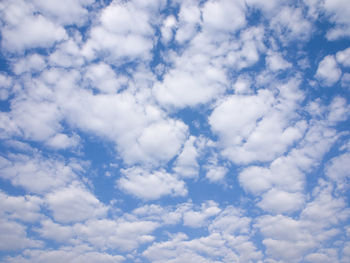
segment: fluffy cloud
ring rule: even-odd
[[[32,6],[24,1],[19,0],[17,1],[13,1],[9,3],[2,3],[1,8],[3,20],[6,25],[7,26],[2,28],[2,46],[10,51],[17,52],[21,52],[29,48],[43,47],[44,48],[49,47],[58,41],[61,41],[67,38],[67,35],[64,28],[54,23],[50,20],[39,14],[34,14]]]
[[[209,122],[213,131],[217,133],[220,137],[223,150],[222,154],[231,160],[236,163],[248,163],[256,160],[261,161],[269,161],[286,150],[288,146],[300,138],[305,130],[305,122],[301,121],[297,122],[292,126],[288,126],[287,119],[292,120],[291,118],[295,116],[293,110],[302,97],[302,93],[298,91],[297,87],[298,83],[293,80],[279,87],[280,95],[277,99],[269,90],[259,90],[258,94],[250,95],[233,95],[226,98],[216,106],[209,118]],[[282,106],[281,101],[284,101],[290,105],[289,107]]]
[[[150,55],[149,53],[153,46],[153,41],[152,37],[154,33],[154,29],[152,27],[152,15],[156,15],[157,11],[152,14],[148,12],[147,7],[153,8],[157,10],[157,7],[139,5],[135,2],[128,2],[124,4],[114,1],[101,12],[100,23],[91,29],[90,38],[84,47],[83,52],[87,58],[92,59],[99,55],[108,54],[108,60],[114,62],[121,58],[138,58],[149,59]]]
[[[88,262],[89,263],[97,262],[106,263],[122,262],[125,258],[119,255],[111,255],[104,252],[97,252],[93,251],[91,247],[85,246],[79,246],[75,247],[64,247],[60,249],[54,250],[25,250],[24,256],[7,257],[4,262],[10,263],[21,262],[26,263],[33,262],[37,263],[50,262],[57,263],[62,262],[62,260],[69,262],[78,263]]]
[[[203,203],[201,207],[201,211],[186,211],[183,216],[184,225],[186,226],[193,227],[203,227],[206,223],[207,225],[206,220],[211,217],[217,215],[220,211],[220,209],[216,203],[212,201],[208,201],[207,203]]]
[[[4,251],[11,250],[20,250],[29,247],[41,247],[43,244],[39,241],[34,240],[27,237],[26,231],[26,227],[21,224],[14,221],[10,221],[3,218],[0,221],[1,222],[0,227],[0,242],[1,240],[0,250]]]
[[[335,84],[339,79],[341,75],[341,71],[338,66],[334,56],[330,55],[324,58],[319,64],[318,69],[317,67],[316,77],[322,81],[326,86],[331,86]]]
[[[103,219],[101,220],[90,220],[84,224],[77,224],[74,226],[74,230],[78,237],[84,240],[86,240],[94,246],[105,250],[109,248],[112,249],[118,248],[116,249],[123,251],[129,251],[137,248],[141,244],[153,241],[154,237],[150,235],[158,226],[158,223],[150,221],[127,221],[122,219],[117,221],[111,220]]]
[[[0,208],[0,212],[2,215],[2,217],[7,217],[12,219],[16,219],[27,222],[35,222],[43,216],[40,212],[40,207],[43,203],[43,200],[37,196],[29,196],[31,195],[23,196],[10,196],[5,193],[0,192],[0,197],[1,203]]]
[[[184,181],[178,179],[176,175],[170,174],[164,171],[147,171],[140,168],[132,168],[121,171],[125,175],[118,180],[118,186],[125,191],[135,196],[146,200],[150,200],[157,199],[165,195],[182,196],[187,195],[187,190]]]
[[[176,161],[175,165],[174,170],[180,177],[187,178],[196,177],[198,176],[198,172],[199,166],[197,161],[198,153],[196,148],[194,144],[195,142],[195,137],[191,136],[188,140],[184,145],[182,152],[179,155]]]
[[[268,262],[348,262],[350,257],[350,212],[347,195],[349,190],[349,106],[346,92],[350,82],[348,37],[349,33],[349,9],[343,0],[306,0],[291,4],[287,1],[167,0],[96,1],[92,0],[53,1],[35,0],[0,1],[0,28],[1,36],[0,59],[0,238],[1,262],[13,263],[72,262],[209,262]]]
[[[245,14],[244,13],[245,6],[242,2],[238,1],[232,2],[225,0],[221,0],[219,1],[207,1],[204,6],[202,11],[203,19],[203,28],[206,30],[212,30],[217,32],[220,31],[224,31],[233,32],[242,27],[246,24]]]
[[[74,170],[74,165],[66,165],[61,161],[53,159],[47,159],[39,155],[30,157],[25,155],[17,154],[19,155],[12,155],[8,160],[0,156],[0,165],[2,173],[2,178],[10,180],[13,185],[22,187],[30,192],[39,193],[44,193],[49,191],[66,185],[76,178],[76,174]]]
[[[49,17],[60,24],[66,25],[75,23],[81,26],[87,19],[88,13],[87,6],[93,4],[94,0],[85,0],[63,1],[50,1],[50,2],[42,0],[34,0],[33,2],[36,7],[42,12]]]
[[[77,184],[73,184],[63,189],[59,189],[51,193],[46,196],[46,200],[48,207],[53,213],[53,217],[56,221],[66,223],[71,222],[82,221],[91,218],[103,216],[107,213],[107,208],[91,193],[88,190]]]

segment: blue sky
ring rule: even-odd
[[[350,214],[349,199],[350,155],[349,125],[350,51],[350,5],[344,0],[265,1],[261,0],[154,0],[115,1],[81,0],[2,0],[0,4],[0,231],[0,261],[8,263],[70,262],[75,263],[143,262],[168,263],[239,263],[350,262]]]

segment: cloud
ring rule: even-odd
[[[12,78],[8,76],[7,75],[2,73],[1,75],[0,73],[0,100],[7,100],[9,97],[11,93],[12,85]]]
[[[317,67],[316,77],[326,86],[333,86],[339,79],[341,75],[341,71],[338,66],[335,59],[333,55],[328,55],[320,62],[318,68]]]
[[[0,208],[0,212],[5,219],[5,217],[20,220],[26,222],[34,222],[39,220],[42,216],[40,207],[43,203],[43,200],[39,197],[34,195],[20,196],[10,196],[5,193],[0,192],[0,197],[1,203]]]
[[[40,14],[33,14],[33,9],[31,5],[23,1],[19,0],[17,1],[13,1],[9,4],[7,3],[2,6],[3,20],[5,22],[6,26],[2,28],[2,46],[9,51],[14,52],[22,52],[26,49],[40,47],[44,48],[52,46],[56,42],[67,39],[67,35],[63,27],[59,26]]]
[[[337,62],[347,67],[350,67],[350,61],[349,63],[350,55],[350,48],[347,48],[347,49],[340,51],[336,53],[336,58]]]
[[[58,263],[64,261],[75,263],[81,263],[85,262],[90,263],[96,262],[107,263],[122,262],[125,258],[119,255],[111,255],[107,253],[103,252],[96,252],[91,249],[91,247],[86,246],[68,247],[70,246],[54,250],[38,250],[40,249],[32,250],[25,250],[24,256],[20,256],[8,257],[5,262],[9,263],[20,262],[26,263],[27,262],[32,262],[39,263],[48,262]]]
[[[150,57],[150,52],[153,46],[153,39],[154,30],[152,27],[152,22],[151,12],[146,9],[148,5],[142,6],[132,2],[128,2],[124,4],[115,1],[101,11],[100,23],[92,28],[89,39],[83,48],[83,53],[87,58],[92,59],[99,55],[108,54],[107,59],[112,62],[115,62],[119,59],[136,58],[144,60],[148,60]],[[152,15],[157,15],[156,10]]]
[[[182,180],[178,179],[176,175],[173,175],[161,170],[162,171],[147,171],[140,168],[132,168],[121,171],[125,175],[117,181],[118,187],[127,192],[139,198],[147,200],[154,200],[166,195],[179,196],[183,196],[187,195],[187,190],[185,184]]]
[[[267,58],[267,64],[270,69],[271,70],[273,71],[284,70],[288,68],[292,67],[291,63],[283,59],[283,57],[278,53],[270,53],[268,57]]]
[[[216,203],[212,201],[208,201],[208,202],[202,204],[201,209],[200,211],[192,211],[190,210],[185,212],[183,216],[184,225],[187,226],[196,228],[197,227],[202,227],[209,223],[206,223],[207,219],[218,214],[221,210]]]
[[[302,207],[304,203],[304,196],[300,193],[292,193],[284,191],[278,190],[272,188],[272,189],[263,195],[262,200],[257,205],[261,208],[266,211],[272,212],[283,213],[287,212],[288,213],[300,210]]]
[[[347,177],[349,177],[350,161],[349,163],[350,157],[350,152],[345,152],[347,153],[342,154],[331,159],[328,164],[325,171],[326,175],[337,183],[339,188],[342,189],[346,189],[347,185]]]
[[[33,2],[36,7],[43,13],[50,18],[60,24],[64,25],[75,24],[81,25],[87,20],[88,14],[88,10],[85,8],[94,3],[94,0],[90,0],[58,1],[50,1],[50,2],[42,0],[34,0]]]
[[[257,94],[247,95],[232,95],[219,102],[209,117],[209,121],[212,131],[219,135],[221,147],[223,148],[222,154],[235,163],[249,163],[255,161],[269,161],[287,150],[288,146],[300,139],[304,132],[307,124],[301,120],[297,122],[294,118],[297,116],[292,111],[297,107],[297,103],[302,99],[303,95],[298,89],[298,83],[295,79],[289,82],[277,85],[280,92],[279,97],[276,98],[269,90],[259,90]],[[289,122],[295,122],[294,126],[289,126]],[[288,103],[290,107],[285,107]],[[281,105],[284,100],[284,106]]]
[[[184,145],[182,152],[179,155],[175,163],[174,171],[182,178],[194,178],[198,176],[199,170],[199,165],[197,161],[198,153],[196,148],[194,144],[196,139],[193,135],[188,140]]]
[[[158,226],[158,223],[150,221],[129,221],[121,219],[116,221],[107,219],[95,220],[91,219],[84,224],[76,224],[73,229],[80,239],[86,240],[93,246],[104,250],[109,249],[116,249],[123,251],[130,251],[137,248],[141,244],[152,242],[155,238],[148,234],[152,233]]]
[[[40,229],[39,227],[34,230],[39,233],[40,236],[45,238],[46,239],[54,240],[54,241],[62,243],[71,243],[74,235],[74,233],[71,226],[64,226],[54,222],[50,219],[45,219],[40,222]]]
[[[200,9],[198,5],[199,4],[194,1],[182,1],[181,4],[179,13],[178,18],[179,16],[178,28],[176,32],[175,39],[178,43],[182,44],[187,41],[197,34],[197,27],[198,27],[201,20],[201,14]]]
[[[305,19],[303,16],[301,8],[285,7],[281,7],[278,12],[278,13],[273,16],[271,20],[271,27],[277,32],[277,37],[281,40],[284,45],[286,45],[290,42],[297,41],[295,40],[301,41],[305,41],[309,39],[311,35],[313,29],[312,25],[309,20]]]
[[[10,180],[14,186],[20,186],[30,192],[42,194],[57,188],[65,186],[78,177],[76,173],[77,171],[72,164],[65,165],[65,163],[61,161],[53,159],[47,159],[37,154],[33,156],[29,156],[20,154],[10,156],[8,159],[0,157],[1,168],[2,174],[2,178]]]
[[[187,106],[195,106],[199,104],[209,102],[211,99],[224,90],[226,77],[224,72],[220,68],[216,68],[212,65],[206,63],[208,58],[198,57],[187,57],[185,53],[182,59],[180,58],[176,63],[176,68],[170,70],[165,76],[163,81],[155,85],[154,90],[157,100],[163,105],[170,107],[183,108]],[[190,56],[193,54],[187,54]]]
[[[337,0],[333,1],[327,0],[322,3],[323,7],[330,17],[330,20],[336,23],[336,27],[335,28],[330,30],[327,34],[327,38],[330,40],[335,40],[345,36],[349,36],[349,26],[350,22],[349,17],[350,10],[345,1],[343,0]]]
[[[76,222],[97,217],[101,217],[106,215],[108,208],[99,201],[95,196],[82,186],[78,184],[74,183],[65,188],[62,188],[50,193],[46,196],[46,200],[49,210],[51,210],[54,218],[58,222],[67,223],[72,222]]]
[[[214,31],[219,32],[217,31],[222,31],[233,32],[245,26],[246,22],[244,11],[245,11],[245,5],[238,1],[233,3],[227,0],[213,1],[210,0],[206,2],[204,6],[202,11],[203,19],[203,26],[204,30]]]
[[[27,237],[26,231],[26,227],[23,225],[14,221],[10,221],[5,219],[6,218],[2,218],[0,221],[0,250],[4,251],[13,250],[20,250],[29,247],[41,247],[43,244],[39,241],[34,240]]]
[[[0,1],[0,149],[0,238],[1,262],[13,263],[74,262],[204,262],[208,263],[229,262],[265,263],[288,262],[348,262],[350,257],[350,210],[347,198],[349,187],[349,108],[347,95],[349,80],[349,9],[343,0],[304,0],[291,4],[287,1],[171,0],[96,1],[92,0],[53,1],[33,0]]]

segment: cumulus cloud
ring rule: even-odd
[[[19,250],[29,247],[40,247],[43,245],[42,242],[28,238],[26,232],[26,227],[23,225],[14,221],[10,221],[3,218],[2,218],[0,222],[1,222],[0,227],[0,239],[1,241],[0,250],[4,251]]]
[[[146,200],[150,200],[157,199],[163,196],[167,195],[180,196],[184,196],[187,194],[187,190],[184,181],[178,179],[176,175],[173,175],[161,170],[162,171],[147,171],[140,168],[132,168],[121,171],[125,175],[118,180],[118,186],[125,191],[135,196]]]
[[[26,49],[31,48],[43,47],[44,48],[52,46],[55,42],[63,40],[67,38],[67,34],[62,26],[56,24],[40,14],[34,14],[34,10],[31,4],[21,0],[16,1],[11,1],[2,4],[1,9],[3,20],[6,26],[2,28],[2,46],[9,51],[18,52],[22,52]]]
[[[349,106],[347,92],[350,84],[349,9],[343,0],[303,0],[292,4],[288,1],[236,0],[169,0],[132,0],[128,1],[60,0],[2,0],[0,4],[0,186],[0,261],[8,263],[45,262],[191,262],[222,263],[235,262],[273,263],[280,262],[349,262],[350,254],[350,210],[347,196],[349,189]]]
[[[30,192],[37,193],[44,193],[57,188],[65,186],[75,179],[77,175],[75,171],[74,165],[66,165],[61,161],[53,159],[47,159],[40,155],[30,156],[19,154],[12,156],[8,159],[0,157],[1,168],[2,174],[2,178],[10,180],[13,185],[22,187]]]
[[[48,205],[48,208],[53,212],[53,217],[57,222],[61,222],[66,223],[71,222],[82,221],[91,218],[104,216],[107,212],[107,208],[91,193],[88,190],[81,186],[76,184],[73,184],[65,188],[60,189],[48,194],[46,197],[46,201]]]
[[[328,55],[320,62],[318,68],[317,67],[316,77],[320,80],[327,86],[331,86],[335,84],[339,79],[341,75],[341,72],[333,55]]]

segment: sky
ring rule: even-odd
[[[0,261],[6,263],[150,263],[295,263],[350,262],[350,121],[350,6],[347,0],[112,0],[1,0],[0,5]]]

